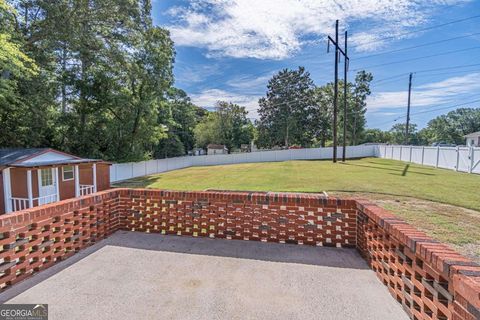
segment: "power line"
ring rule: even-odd
[[[379,41],[393,39],[397,39],[402,36],[430,30],[466,21],[478,18],[480,18],[480,15],[471,16],[459,19],[444,23],[423,28],[413,30],[389,36],[379,37],[372,41],[366,42],[363,44],[371,44]],[[465,35],[447,39],[439,40],[438,42],[434,42],[418,46],[423,46],[432,45],[438,43],[450,41],[457,39],[473,36],[478,34],[477,32],[473,34]],[[417,47],[416,45],[415,47],[399,49],[397,50],[405,50]],[[362,56],[357,59],[364,59]],[[378,55],[374,54],[370,56]],[[383,54],[382,52],[378,54]],[[308,57],[307,55],[303,57]],[[395,52],[396,50],[392,50]]]
[[[442,27],[466,21],[478,18],[480,18],[480,15],[475,15],[473,16],[472,16],[444,23],[423,28],[410,31],[390,36],[377,38],[376,41],[381,40],[395,39],[402,36],[415,33],[420,32],[426,31]]]
[[[420,73],[424,73],[434,71],[438,71],[463,68],[474,66],[480,66],[480,62],[475,64],[459,65],[456,66],[444,67],[430,69],[426,69],[415,71],[413,72],[417,74]],[[379,80],[374,80],[370,83],[377,83],[392,79],[401,77],[409,74],[407,73],[402,73],[390,77],[378,79]]]
[[[384,37],[378,38],[378,40],[383,40],[400,36],[417,32],[420,32],[453,24],[458,23],[469,20],[479,18],[480,15],[476,15],[441,24],[432,26],[425,28],[414,30],[407,32],[398,34],[394,36]],[[271,70],[259,73],[248,75],[251,77],[257,77],[263,75],[268,75],[274,73],[278,73],[278,69],[274,70]],[[474,33],[476,34],[471,34],[463,36],[441,40],[437,41],[429,44],[437,43],[448,41],[465,37],[469,37],[480,33]],[[214,78],[210,78],[209,81],[215,81],[219,80],[224,79],[230,75],[222,75],[224,76]],[[401,50],[411,49],[416,47],[405,48],[396,50],[392,50],[393,52]],[[374,56],[382,54],[386,54],[387,52],[383,53],[380,53],[368,56]],[[358,57],[358,60],[366,58],[367,57]],[[364,68],[354,69],[353,71],[357,71]],[[329,62],[321,62],[321,64],[326,64]],[[289,68],[287,67],[283,67],[280,69]],[[429,45],[428,43],[421,46]],[[317,65],[319,63],[313,63]]]
[[[418,112],[412,113],[412,115],[416,115],[421,114],[433,112],[441,110],[447,110],[445,109],[455,108],[457,107],[466,105],[478,102],[480,102],[480,99],[476,99],[478,100],[473,100],[465,103],[453,105],[453,106],[444,107],[435,109],[422,111]]]
[[[437,73],[430,73],[417,75],[417,78],[422,78],[434,76],[448,75],[452,75],[462,73],[476,73],[480,72],[480,69],[467,69],[469,70],[453,71]]]
[[[479,69],[469,70],[471,69],[465,70],[458,70],[440,73],[432,73],[429,71],[436,71],[456,69],[460,69],[473,66],[480,66],[480,63],[478,64],[462,65],[458,66],[438,68],[432,69],[427,69],[415,71],[413,72],[418,75],[417,76],[417,77],[421,77],[439,75],[444,75],[453,73],[457,73],[477,71]],[[402,73],[390,77],[378,79],[379,80],[374,80],[370,83],[374,85],[380,83],[388,83],[398,81],[397,79],[402,78],[407,75],[409,74],[407,73]]]
[[[273,75],[272,76],[276,74],[280,71],[284,69],[289,69],[288,65],[283,67],[279,69],[278,69],[261,72],[248,75],[249,79],[250,78],[271,75]],[[472,66],[476,66],[480,65],[480,64],[472,64],[468,65],[456,66],[444,68],[438,68],[426,70],[416,71],[416,73],[420,72],[429,71],[444,70],[456,68]],[[403,74],[395,75],[395,76],[377,80],[373,80],[372,83],[378,83],[381,81],[396,77],[400,77],[406,75],[408,75],[408,73],[401,73]],[[209,78],[209,81],[215,81],[223,79],[225,79],[230,75],[221,75],[223,76],[213,78]],[[353,71],[357,71],[365,69],[366,68],[359,68],[352,70]],[[416,59],[423,58],[425,57],[420,57],[418,58],[413,58]],[[401,63],[399,62],[392,62],[395,63]]]
[[[395,34],[395,35],[376,38],[374,41],[366,42],[363,44],[369,44],[384,40],[397,39],[405,35],[426,31],[446,26],[474,19],[480,18],[480,15],[475,15],[473,16],[467,17],[440,24],[418,29],[413,30],[406,32]],[[394,50],[383,53],[374,54],[366,56],[361,56],[355,59],[360,60],[372,56],[406,50],[424,46],[433,45],[439,43],[451,41],[458,39],[469,37],[480,34],[480,33],[472,33],[474,34],[464,35],[460,36],[446,39],[442,39],[437,41],[416,46]],[[326,62],[322,62],[322,64],[326,64]]]
[[[285,100],[281,102],[276,103],[272,103],[270,100],[266,99],[270,105],[271,106],[279,106],[288,104],[294,102],[312,102],[311,105],[317,105],[317,103],[312,101],[314,101],[315,100],[310,97],[308,97],[304,99],[298,99],[294,98],[294,99]],[[262,96],[258,99],[263,98],[267,98],[269,97]],[[218,101],[221,101],[223,99],[218,99]],[[212,88],[214,90],[218,88]],[[245,108],[248,110],[249,110],[249,108]],[[238,103],[236,104],[240,104],[242,103]],[[318,88],[320,87],[315,87]]]
[[[299,99],[293,98],[295,99],[284,100],[283,102],[273,103],[272,102],[267,100],[271,107],[272,106],[280,106],[288,104],[294,102],[312,102],[309,104],[313,105],[317,105],[317,104],[312,98],[308,97],[308,98],[303,99]],[[469,66],[476,65],[480,65],[480,64],[471,64],[473,65],[456,66],[431,69],[426,69],[413,72],[418,77],[419,77],[423,75],[418,75],[418,73],[423,73],[432,70],[442,70],[455,68]],[[400,74],[393,76],[396,78],[403,77],[409,75],[409,73],[402,73],[404,74]],[[256,109],[254,109],[247,107],[246,110],[248,111],[252,111]],[[386,80],[394,77],[390,77],[388,78],[384,78],[380,80]],[[466,70],[469,71],[474,71],[472,70]],[[476,96],[475,94],[471,97]],[[400,117],[401,118],[405,116]],[[372,83],[374,82],[373,80]]]
[[[372,84],[377,83],[379,83],[390,80],[393,80],[404,77],[404,76],[410,74],[408,73],[401,73],[403,74],[399,74],[385,78],[380,79],[378,80],[374,80],[371,82]]]
[[[476,33],[454,37],[431,42],[413,46],[387,51],[382,52],[368,55],[358,56],[360,57],[355,57],[355,60],[361,60],[382,55],[399,52],[418,48],[423,47],[429,46],[437,44],[460,39],[469,37],[477,35],[480,35],[480,31]]]
[[[253,78],[262,76],[266,76],[270,75],[270,79],[266,81],[268,86],[268,81],[272,79],[272,77],[279,74],[279,72],[283,71],[285,69],[296,71],[298,70],[295,68],[286,67],[282,67],[282,68],[259,73],[255,73],[248,75],[248,78]],[[288,75],[283,75],[281,79],[291,79],[299,76],[295,74],[286,74]],[[213,89],[221,90],[221,88],[226,88],[224,87],[229,86],[235,88],[235,86],[233,85],[228,85],[226,82],[226,85],[217,86],[217,88],[209,88],[209,90],[215,90]],[[209,79],[208,81],[210,82],[219,80],[224,79],[230,75],[223,75],[223,76],[215,78]],[[246,82],[251,81],[255,81],[256,79],[252,80],[246,80]],[[311,74],[306,68],[305,71],[309,73],[311,76]]]
[[[425,69],[417,71],[415,72],[417,73],[421,73],[433,71],[437,71],[453,69],[461,68],[465,67],[476,66],[480,65],[480,63],[475,63],[477,64],[461,65],[447,67],[443,67],[430,69]]]
[[[451,51],[443,52],[435,54],[418,57],[390,62],[375,65],[367,66],[360,68],[353,69],[352,71],[358,71],[362,70],[375,68],[383,66],[402,63],[406,62],[413,61],[430,58],[440,56],[446,55],[454,53],[463,52],[467,51],[480,49],[480,46],[475,46],[477,47],[473,47],[455,50]]]
[[[417,76],[417,77],[421,77],[423,75],[417,75],[420,73],[426,73],[430,71],[445,70],[460,68],[464,68],[474,66],[479,66],[480,63],[476,64],[458,65],[455,66],[445,67],[426,69],[419,70],[414,72]],[[311,98],[304,99],[296,99],[286,100],[282,102],[275,103],[269,102],[271,106],[280,106],[285,105],[289,103],[296,102],[308,102],[312,101]],[[375,80],[370,83],[376,84],[382,81],[393,80],[403,77],[410,73],[401,73],[403,74],[398,74],[391,77],[379,79],[380,80]],[[252,111],[257,109],[248,108],[247,106],[246,111]],[[288,78],[293,77],[288,75],[287,75]],[[311,104],[316,105],[313,101]],[[474,71],[472,70],[465,70],[468,71]],[[297,75],[293,75],[294,78]],[[454,72],[459,72],[458,70]],[[212,88],[215,89],[217,88]]]
[[[445,107],[437,108],[430,109],[413,113],[411,113],[411,115],[415,115],[433,112],[444,110],[448,109],[455,108],[466,105],[471,104],[476,102],[480,102],[480,99],[475,99],[477,100],[472,100],[464,103],[451,105]],[[374,125],[376,126],[380,126],[386,124],[393,123],[400,119],[405,118],[405,115],[403,115],[391,120]],[[478,96],[478,94],[470,96],[471,97]]]
[[[462,70],[452,71],[437,73],[432,73],[418,74],[414,72],[415,73],[417,78],[429,78],[435,76],[444,76],[449,75],[454,76],[457,74],[464,75],[462,74],[479,73],[480,69],[468,69],[466,70]],[[383,85],[393,83],[398,83],[401,81],[403,81],[404,77],[408,75],[408,73],[404,73],[401,77],[397,77],[393,79],[386,80],[378,82],[372,82],[372,87],[373,87],[377,85]],[[433,81],[431,80],[423,80],[421,84],[427,83]]]

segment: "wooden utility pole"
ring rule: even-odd
[[[335,67],[334,83],[335,81],[334,88],[334,104],[333,127],[333,162],[336,163],[337,161],[337,115],[338,105],[337,107],[338,101],[338,60],[339,56],[338,51],[339,51],[338,44],[338,20],[336,20],[335,33]]]
[[[347,78],[348,66],[349,60],[347,52],[347,31],[345,31],[345,37],[344,41],[345,41],[344,53],[345,57],[344,62],[344,106],[343,127],[343,143],[342,162],[345,162],[346,158],[346,138],[347,128],[346,130],[347,124],[347,89],[348,83]]]
[[[334,88],[334,99],[333,122],[333,162],[336,163],[337,161],[337,144],[338,146],[337,137],[337,125],[338,103],[338,69],[339,53],[343,54],[346,60],[348,58],[345,52],[339,47],[338,42],[338,25],[339,21],[336,19],[335,30],[335,40],[328,36],[328,43],[327,52],[329,52],[329,46],[331,42],[335,47],[335,73],[334,77],[335,81]]]
[[[411,95],[412,79],[413,73],[410,73],[409,78],[408,100],[407,111],[406,126],[405,141],[405,145],[408,145],[409,143],[409,132],[410,114]]]

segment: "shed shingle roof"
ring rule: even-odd
[[[476,132],[475,132],[465,135],[464,137],[468,138],[469,137],[473,137],[478,136],[480,135],[480,131]]]
[[[18,161],[20,161],[27,158],[39,153],[46,151],[49,148],[2,148],[4,149],[0,149],[0,165],[8,165]]]
[[[79,158],[75,156],[71,156],[71,159],[53,160],[43,161],[39,161],[24,163],[20,161],[25,160],[48,151],[59,152],[50,148],[0,148],[0,166],[32,167],[47,165],[74,164],[90,162],[98,162],[102,160],[92,159]]]

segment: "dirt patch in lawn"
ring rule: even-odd
[[[371,193],[331,192],[329,195],[341,197],[355,197],[368,199],[380,206],[393,212],[421,230],[425,232],[435,239],[448,244],[457,251],[479,263],[480,263],[480,212],[464,208],[446,204],[408,197]]]

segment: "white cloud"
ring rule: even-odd
[[[352,42],[358,51],[373,50],[385,44],[380,38],[387,36],[396,37],[409,28],[425,23],[435,6],[465,2],[464,0],[437,1],[392,0],[357,0],[353,1],[317,0],[192,0],[188,5],[171,8],[168,12],[176,21],[168,26],[177,45],[207,48],[209,56],[225,56],[241,58],[247,57],[262,59],[284,59],[299,51],[304,44],[334,32],[333,23],[336,18],[342,21],[342,26],[358,21],[357,34],[352,34]]]
[[[197,105],[205,108],[210,109],[215,106],[217,101],[225,101],[234,103],[239,105],[245,107],[248,112],[248,118],[258,118],[257,110],[258,108],[258,99],[262,96],[252,95],[244,95],[226,91],[218,89],[208,89],[199,93],[190,95],[193,103]]]
[[[199,83],[205,81],[208,77],[221,74],[223,72],[220,66],[216,64],[211,64],[207,65],[193,65],[181,66],[179,67],[175,66],[175,70],[176,80],[183,83],[188,83],[190,84],[195,83]]]
[[[397,115],[400,113],[396,112],[377,112],[375,113],[376,115],[389,116]]]
[[[273,74],[273,71],[267,75],[257,77],[253,77],[248,75],[238,76],[234,78],[229,80],[226,84],[236,89],[240,89],[244,91],[257,91],[266,90],[266,86],[268,82],[271,78]]]
[[[423,107],[448,103],[453,103],[457,102],[459,96],[473,92],[480,92],[480,82],[478,81],[480,73],[472,73],[463,76],[453,77],[440,81],[422,85],[415,87],[412,91],[412,107]],[[379,92],[369,97],[367,101],[367,107],[369,111],[378,111],[384,109],[404,107],[407,105],[408,95],[408,91],[401,91]]]
[[[380,36],[378,34],[365,32],[359,32],[350,37],[350,39],[349,39],[353,44],[354,45],[356,50],[360,52],[371,51],[373,51],[382,48],[385,44],[384,42],[380,40]]]

